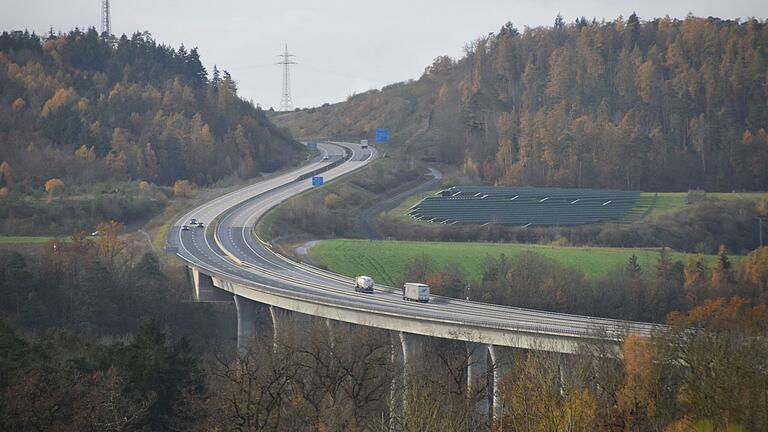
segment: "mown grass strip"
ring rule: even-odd
[[[58,237],[43,236],[0,236],[0,244],[44,244],[56,239]],[[68,238],[59,238],[59,240],[64,241],[68,241]]]

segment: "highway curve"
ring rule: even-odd
[[[267,211],[291,197],[312,188],[309,179],[296,180],[301,176],[344,157],[346,147],[351,155],[348,160],[322,174],[327,181],[364,167],[377,156],[375,148],[362,149],[359,145],[347,143],[321,143],[318,147],[327,160],[318,160],[288,173],[240,189],[213,200],[187,213],[176,222],[169,235],[169,245],[178,248],[177,255],[191,266],[241,284],[299,301],[316,302],[370,312],[373,317],[366,325],[378,326],[375,317],[397,316],[428,324],[454,325],[458,333],[466,326],[532,334],[574,338],[619,340],[626,331],[647,336],[657,326],[650,324],[564,314],[495,305],[437,296],[432,296],[431,301],[425,304],[404,301],[400,289],[377,285],[374,294],[356,293],[353,288],[353,279],[294,262],[275,253],[252,234],[254,225]],[[179,229],[192,218],[208,223],[217,218],[215,229],[192,228],[189,232]],[[343,315],[334,319],[344,320]]]

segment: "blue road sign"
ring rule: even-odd
[[[311,150],[317,150],[317,143],[313,142],[309,142],[307,145],[308,149]]]
[[[319,186],[324,184],[324,180],[323,177],[319,176],[315,176],[313,177],[312,178],[312,185],[315,186]]]
[[[375,141],[378,143],[387,143],[388,141],[388,129],[386,128],[379,128],[375,130]]]

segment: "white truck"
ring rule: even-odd
[[[405,283],[403,286],[403,300],[406,300],[422,302],[429,302],[430,296],[429,294],[430,286],[422,283]]]
[[[358,276],[355,280],[355,291],[357,292],[372,293],[374,289],[374,283],[372,278],[368,276]]]

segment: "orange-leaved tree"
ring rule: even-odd
[[[125,242],[119,239],[119,235],[124,231],[124,225],[114,220],[109,222],[99,224],[97,227],[99,237],[97,242],[100,256],[107,260],[108,263],[112,264],[115,258],[125,247]]]
[[[757,303],[768,304],[768,246],[753,250],[746,258],[741,261],[738,275],[740,282],[740,289],[745,290],[744,294],[750,298],[756,299]]]
[[[655,390],[657,379],[654,363],[654,348],[648,338],[631,334],[625,340],[622,347],[624,370],[624,380],[623,385],[618,394],[618,406],[625,424],[625,430],[644,430],[650,426],[651,420],[655,413]]]
[[[48,194],[48,203],[52,202],[54,196],[58,196],[62,192],[64,188],[64,183],[61,179],[53,178],[46,181],[45,186],[45,190]]]
[[[764,304],[755,305],[739,297],[734,297],[729,301],[719,298],[708,300],[691,310],[688,314],[674,313],[670,315],[670,329],[662,334],[656,348],[663,353],[658,362],[678,374],[681,383],[677,400],[681,404],[682,414],[695,424],[704,426],[709,425],[715,430],[726,430],[729,426],[741,430],[768,430],[768,374],[765,369],[768,356],[768,310]]]
[[[8,162],[4,161],[0,165],[0,197],[8,195],[13,189],[14,184],[12,168]]]
[[[181,197],[191,197],[195,189],[195,185],[188,180],[178,180],[174,183],[173,190],[174,196]]]

